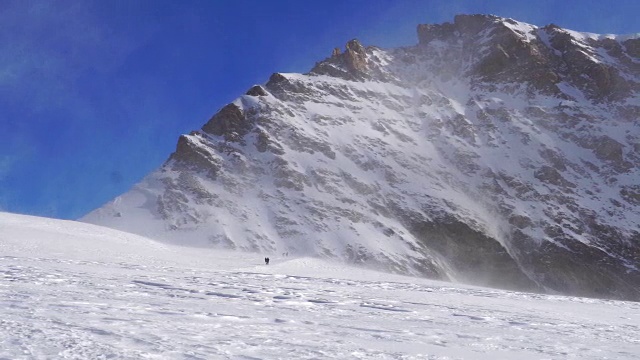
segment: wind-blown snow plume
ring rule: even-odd
[[[508,19],[482,15],[461,15],[452,23],[418,26],[418,45],[388,50],[363,46],[355,39],[318,64],[307,74],[276,74],[219,111],[200,130],[181,136],[170,160],[127,193],[86,216],[83,220],[173,242],[273,253],[287,252],[337,258],[393,271],[492,286],[640,300],[640,233],[637,220],[640,216],[640,137],[637,120],[640,113],[640,37],[576,33],[551,25],[542,28]]]

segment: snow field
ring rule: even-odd
[[[163,245],[141,237],[86,224],[5,214],[0,216],[0,359],[417,359],[637,359],[640,355],[640,303],[520,293],[485,289],[380,273],[310,258],[281,257],[274,254],[249,254]],[[263,256],[271,256],[271,266],[263,265]]]

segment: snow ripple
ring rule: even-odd
[[[6,256],[0,258],[0,359],[130,359],[151,358],[174,359],[316,359],[320,358],[387,359],[557,359],[570,357],[584,359],[637,359],[640,347],[640,304],[635,303],[521,293],[446,285],[421,279],[401,278],[379,273],[344,274],[344,278],[335,278],[327,268],[296,269],[294,259],[267,266],[255,264],[245,270],[194,269],[171,266],[127,264],[123,262],[89,261]],[[314,271],[317,276],[305,276]]]

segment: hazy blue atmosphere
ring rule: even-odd
[[[368,0],[338,1],[166,1],[162,0],[130,1],[0,1],[0,211],[5,211],[69,219],[77,218],[126,191],[148,173],[160,166],[174,149],[179,135],[199,128],[222,106],[242,94],[252,85],[264,83],[273,72],[307,72],[316,62],[330,55],[334,47],[343,47],[347,40],[357,38],[365,45],[376,45],[384,48],[416,44],[416,24],[450,22],[457,13],[490,13],[542,26],[552,23],[577,31],[624,34],[640,32],[640,1],[606,1],[374,1]]]

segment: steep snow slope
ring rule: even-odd
[[[640,38],[633,36],[603,36],[573,32],[551,25],[543,28],[493,16],[457,16],[453,23],[418,26],[419,45],[395,49],[365,48],[354,40],[314,67],[309,74],[274,74],[264,86],[256,86],[217,113],[198,131],[182,136],[168,161],[129,192],[81,219],[180,244],[338,258],[391,271],[491,286],[640,300],[640,185],[640,133],[637,120],[640,115]]]
[[[0,213],[0,358],[5,359],[285,359],[349,358],[354,359],[602,359],[635,359],[640,342],[640,303],[498,291],[375,272],[311,258],[273,258],[272,265],[264,265],[256,254],[166,245],[141,237],[87,224]]]

